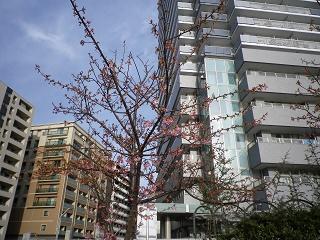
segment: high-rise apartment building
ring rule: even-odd
[[[51,162],[55,166],[60,166],[66,161],[81,159],[84,156],[90,159],[92,149],[102,149],[103,147],[78,125],[72,122],[64,122],[66,123],[49,124],[34,126],[31,129],[31,136],[29,139],[15,198],[6,239],[21,239],[22,236],[28,237],[33,236],[37,236],[43,239],[72,239],[88,237],[93,239],[98,233],[95,223],[99,214],[98,199],[94,192],[89,186],[80,182],[77,173],[67,175],[60,173],[48,176],[38,176],[37,169],[38,164],[45,162]],[[101,185],[105,188],[105,192],[99,192],[106,195],[106,199],[114,204],[116,198],[120,194],[120,201],[127,192],[122,185],[114,190],[110,188],[109,179],[101,178]],[[126,205],[119,206],[119,216],[115,221],[119,224],[124,224],[123,216],[128,209]]]
[[[304,111],[291,109],[292,104],[319,103],[319,97],[311,96],[304,91],[298,92],[297,80],[308,87],[310,80],[305,74],[306,65],[310,71],[319,67],[320,59],[320,33],[317,29],[320,24],[320,7],[316,1],[296,0],[277,1],[273,0],[224,0],[221,11],[211,14],[221,4],[221,0],[163,0],[166,10],[167,25],[165,29],[161,20],[163,12],[159,11],[160,33],[170,38],[188,29],[200,19],[210,16],[200,29],[182,34],[178,39],[173,40],[177,55],[170,54],[178,60],[175,68],[177,72],[172,80],[170,98],[168,106],[173,109],[178,109],[180,104],[187,99],[200,99],[200,97],[214,97],[238,91],[239,94],[232,94],[211,103],[208,112],[198,109],[199,119],[211,119],[217,116],[232,115],[249,106],[252,107],[242,115],[210,122],[212,131],[238,124],[255,122],[255,124],[244,124],[244,128],[238,128],[225,132],[220,139],[226,151],[226,157],[232,160],[232,168],[245,177],[249,175],[262,179],[273,177],[280,167],[285,170],[282,179],[286,182],[286,175],[294,176],[297,181],[303,182],[303,176],[316,173],[304,156],[310,144],[320,142],[319,129],[310,128],[305,120],[292,121],[292,117],[302,116]],[[189,218],[200,203],[184,192],[174,197],[175,207],[169,208],[162,203],[158,204],[158,214],[161,220],[161,237],[190,237],[192,225],[186,223],[179,223],[179,213]],[[186,149],[185,158],[202,158],[204,153],[200,149],[190,149],[183,139],[175,138],[171,147]],[[257,196],[257,200],[269,200],[267,194],[262,191]],[[204,37],[206,38],[200,49],[193,53],[197,43]],[[249,91],[260,84],[265,84],[268,88],[255,91]],[[168,145],[162,145],[160,151],[165,152]],[[267,114],[265,119],[260,118]],[[279,197],[283,196],[283,190]]]
[[[9,219],[18,180],[29,133],[30,129],[33,112],[33,108],[31,104],[24,99],[9,87],[0,82],[0,103],[1,107],[0,114],[0,240],[5,239],[5,236]]]

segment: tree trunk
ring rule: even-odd
[[[138,210],[139,191],[140,187],[140,173],[139,175],[141,168],[142,157],[141,159],[137,165],[133,164],[132,167],[131,171],[132,175],[131,180],[131,190],[129,198],[130,198],[130,209],[128,218],[128,222],[126,230],[126,234],[124,240],[132,240],[136,238],[136,237]]]
[[[137,200],[138,200],[136,196],[135,198],[132,202],[132,204],[130,207],[129,215],[128,220],[126,231],[126,234],[124,240],[131,240],[135,239],[137,222],[138,208]]]

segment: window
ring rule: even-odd
[[[46,226],[48,225],[44,224],[41,224],[40,231],[42,232],[46,231]]]
[[[236,81],[235,74],[233,73],[228,73],[228,80],[229,84],[234,85],[236,85]]]
[[[245,138],[244,134],[236,133],[236,147],[239,148],[243,148],[245,145]]]
[[[43,216],[49,216],[49,214],[48,210],[44,210],[43,212]]]
[[[50,204],[54,205],[52,204],[55,204],[56,199],[54,198],[48,198],[47,202],[48,201]]]

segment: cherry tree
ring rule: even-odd
[[[49,84],[65,90],[66,103],[55,104],[54,112],[73,116],[76,121],[87,124],[93,137],[103,145],[104,149],[99,149],[94,146],[90,149],[90,157],[82,157],[76,160],[67,162],[57,168],[44,164],[40,167],[42,174],[54,171],[77,175],[82,183],[86,184],[97,194],[102,213],[96,220],[105,233],[105,239],[114,238],[117,234],[112,225],[115,217],[110,206],[116,206],[116,203],[110,203],[108,188],[112,190],[114,186],[104,187],[107,181],[113,184],[118,179],[127,179],[129,194],[125,201],[130,207],[127,220],[125,240],[134,239],[136,234],[137,218],[140,204],[151,203],[160,198],[170,202],[173,196],[183,191],[205,203],[219,205],[235,204],[252,200],[255,191],[251,186],[251,179],[239,177],[239,173],[233,172],[220,144],[213,144],[212,138],[218,138],[224,132],[241,126],[236,125],[213,131],[208,123],[199,120],[199,109],[206,110],[211,102],[228,95],[205,98],[200,101],[192,99],[181,104],[171,111],[168,107],[172,84],[180,67],[186,60],[180,61],[176,58],[177,50],[174,46],[176,39],[189,32],[199,30],[209,19],[213,19],[224,10],[224,1],[216,8],[191,26],[171,37],[166,34],[159,34],[160,28],[156,22],[150,21],[152,34],[158,39],[159,45],[156,50],[158,57],[158,63],[154,65],[127,50],[124,44],[121,54],[107,55],[94,34],[94,29],[86,14],[86,9],[79,7],[76,0],[70,0],[74,16],[84,31],[84,38],[80,41],[80,45],[89,45],[94,49],[89,55],[88,69],[73,76],[72,81],[59,81],[44,73],[37,64],[36,69]],[[202,158],[195,160],[181,157],[185,151],[181,148],[171,148],[164,153],[159,151],[159,145],[170,144],[174,138],[180,138],[189,143],[191,147],[207,146],[209,150],[205,156],[213,164],[205,164]],[[168,31],[169,23],[166,1],[158,0],[158,6],[162,31]],[[205,35],[196,44],[189,57],[197,53],[206,39]],[[237,117],[242,112],[231,115],[218,117],[213,120]],[[251,91],[264,88],[264,86],[258,86]],[[182,118],[188,118],[188,121],[178,122]],[[165,177],[157,178],[160,171]],[[165,179],[170,179],[171,188]]]

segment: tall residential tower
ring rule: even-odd
[[[232,168],[243,176],[249,175],[262,179],[267,179],[273,176],[280,168],[285,169],[283,177],[284,182],[287,174],[294,175],[297,181],[303,181],[302,175],[314,173],[304,155],[310,143],[320,143],[319,129],[310,128],[305,120],[292,121],[293,117],[302,116],[304,111],[291,109],[291,105],[319,102],[319,97],[312,96],[304,92],[298,92],[297,81],[308,86],[310,79],[305,74],[306,65],[310,71],[319,67],[320,59],[320,32],[318,31],[320,23],[320,7],[316,1],[304,0],[249,0],[245,1],[235,0],[164,0],[168,22],[165,29],[161,20],[162,13],[159,9],[160,34],[165,35],[169,38],[177,35],[207,16],[210,16],[200,29],[182,34],[173,44],[176,50],[176,56],[168,56],[177,58],[177,72],[172,81],[168,110],[178,109],[180,104],[187,99],[198,99],[205,97],[214,97],[238,91],[239,93],[211,102],[208,112],[198,109],[199,119],[210,119],[210,129],[216,130],[238,124],[256,122],[257,124],[244,124],[244,128],[237,128],[224,133],[220,140],[224,145],[227,157],[232,160]],[[191,216],[196,207],[202,204],[184,192],[174,198],[177,207],[170,209],[158,203],[158,211],[162,224],[161,237],[189,237],[192,231],[190,225],[177,222],[180,215]],[[189,149],[183,139],[175,138],[171,146],[162,145],[160,151],[165,152],[172,146],[187,149],[185,155],[189,158],[202,158],[204,153],[199,149]],[[216,116],[232,115],[248,107],[252,107],[241,116],[217,121],[211,121]],[[204,45],[193,54],[196,44],[205,37]],[[266,192],[260,192],[257,196],[257,200],[268,200]],[[266,84],[266,90],[250,91],[255,86]],[[220,11],[212,14],[219,6]],[[255,122],[265,115],[264,120]],[[180,62],[184,64],[178,69]]]
[[[12,89],[1,82],[0,83],[0,104],[1,108],[0,113],[0,238],[1,240],[5,239],[5,236],[16,189],[20,172],[29,134],[33,112],[33,108],[32,105],[19,95]]]

